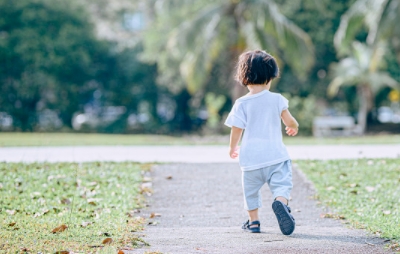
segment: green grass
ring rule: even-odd
[[[142,185],[143,175],[150,167],[146,164],[124,163],[88,163],[82,164],[68,163],[46,164],[40,163],[32,164],[0,163],[0,251],[5,250],[10,253],[20,252],[26,248],[30,252],[53,253],[57,251],[90,252],[105,251],[101,246],[106,246],[107,250],[116,253],[117,248],[134,245],[141,241],[130,232],[140,230],[145,220],[137,214],[126,214],[142,206],[144,202]],[[63,224],[68,227],[64,232],[52,233],[53,229]],[[108,237],[113,238],[113,243],[109,245],[101,243]]]
[[[229,141],[229,136],[180,136],[180,137],[161,135],[129,135],[107,134],[93,134],[71,133],[0,133],[0,147],[36,146],[76,146],[115,145],[222,145],[227,146]],[[375,136],[352,137],[332,138],[324,138],[319,139],[311,137],[284,137],[285,144],[290,145],[335,145],[378,144],[400,144],[400,135],[377,135]]]
[[[358,160],[313,161],[296,161],[300,168],[315,185],[317,192],[317,198],[325,205],[333,209],[333,215],[328,215],[331,217],[344,218],[354,226],[358,228],[364,228],[377,235],[385,238],[392,239],[398,244],[400,241],[400,159],[362,159]]]

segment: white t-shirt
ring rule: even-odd
[[[281,116],[282,111],[288,108],[288,100],[280,94],[265,90],[253,95],[247,95],[237,99],[224,124],[229,127],[235,126],[244,130],[239,156],[239,160],[242,171],[254,170],[283,162],[290,159],[289,155],[282,141]]]

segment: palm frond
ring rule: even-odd
[[[370,44],[374,43],[376,38],[381,18],[387,4],[388,0],[357,0],[350,8],[341,18],[340,26],[335,34],[334,39],[334,44],[339,55],[348,54],[351,49],[351,44],[354,40],[361,27],[364,25],[368,28],[369,32],[368,34],[367,41]]]
[[[283,57],[290,66],[299,74],[305,74],[312,66],[314,62],[314,48],[310,37],[301,29],[283,15],[281,14],[277,5],[272,1],[264,1],[258,0],[259,5],[252,5],[252,14],[253,22],[260,31],[264,31],[266,37],[271,37],[275,39],[278,44],[276,46],[271,43],[269,46],[282,49]],[[267,44],[270,40],[266,40]]]

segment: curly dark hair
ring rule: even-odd
[[[279,69],[275,60],[274,57],[264,51],[260,50],[255,50],[246,52],[240,55],[237,67],[236,79],[244,86],[251,85],[261,85],[266,84],[275,78],[279,76]]]

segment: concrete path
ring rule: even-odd
[[[337,220],[329,219],[323,219],[319,216],[325,212],[323,208],[317,207],[316,202],[310,198],[314,193],[312,187],[298,170],[294,170],[294,188],[292,194],[291,208],[296,219],[296,231],[290,236],[285,236],[281,234],[275,217],[271,208],[272,199],[267,186],[263,188],[263,201],[264,207],[260,212],[262,234],[249,234],[241,231],[241,224],[246,218],[246,213],[243,209],[241,182],[241,172],[237,164],[214,164],[180,164],[156,165],[153,171],[153,182],[154,194],[150,199],[150,207],[146,210],[141,212],[141,216],[148,217],[151,212],[160,213],[161,217],[154,218],[156,225],[146,227],[145,231],[137,234],[151,245],[131,252],[132,253],[147,253],[158,251],[166,253],[312,253],[389,253],[384,248],[384,239],[369,236],[362,230],[350,229]]]
[[[64,162],[111,161],[163,162],[200,163],[230,163],[232,161],[227,154],[227,147],[223,146],[85,146],[79,147],[12,147],[0,148],[0,161],[13,162]],[[287,146],[292,159],[341,159],[364,158],[393,158],[400,157],[400,144],[396,145],[341,145]]]
[[[384,240],[366,235],[366,231],[350,229],[338,221],[330,219],[321,219],[320,214],[327,212],[316,205],[315,201],[309,198],[314,194],[312,187],[298,170],[294,170],[294,188],[292,194],[293,199],[290,204],[297,223],[295,233],[290,236],[282,236],[270,206],[272,202],[268,188],[264,188],[264,207],[261,211],[262,234],[243,233],[240,228],[242,223],[246,218],[246,214],[242,207],[241,172],[237,164],[227,156],[227,147],[221,146],[110,146],[86,147],[36,147],[0,148],[0,161],[13,162],[56,162],[119,161],[190,163],[188,164],[170,164],[154,166],[153,177],[154,194],[150,199],[150,207],[141,214],[147,217],[151,212],[160,213],[161,217],[156,218],[158,224],[146,227],[144,239],[152,246],[137,250],[132,253],[144,253],[150,251],[160,251],[164,253],[335,253],[388,253],[384,248]],[[287,146],[292,159],[338,159],[373,158],[400,158],[400,145],[337,145],[335,146]],[[173,176],[169,181],[166,176]]]

